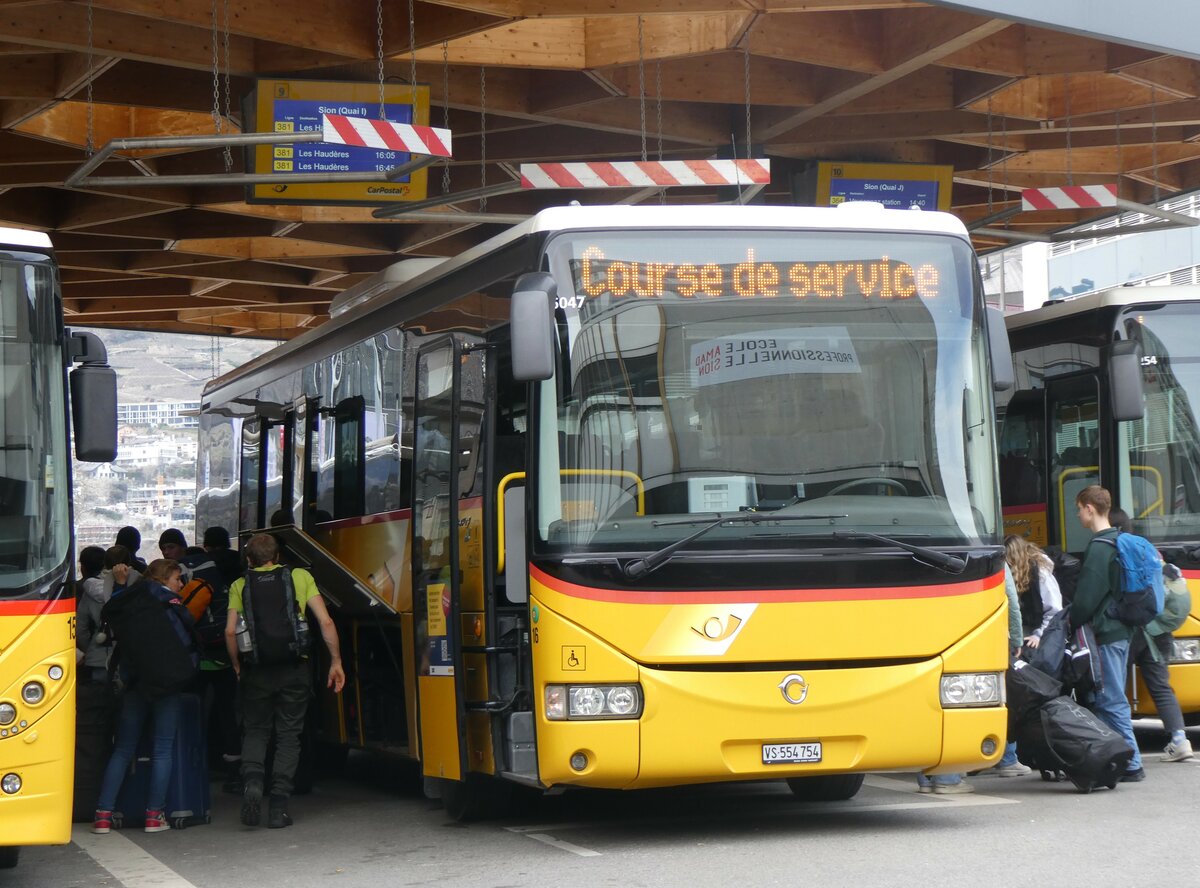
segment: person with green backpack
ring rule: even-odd
[[[1179,568],[1174,565],[1164,563],[1162,567],[1166,592],[1162,611],[1140,631],[1135,631],[1130,643],[1129,662],[1138,667],[1166,731],[1170,734],[1170,740],[1164,751],[1164,762],[1188,761],[1194,757],[1193,749],[1186,735],[1182,713],[1176,696],[1169,682],[1168,661],[1171,655],[1172,633],[1184,623],[1191,610],[1191,597]],[[1110,511],[1110,522],[1121,532],[1132,533],[1132,522],[1123,510],[1115,508]]]

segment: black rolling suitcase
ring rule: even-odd
[[[1039,718],[1029,720],[1018,727],[1017,739],[1019,761],[1042,772],[1043,780],[1055,780],[1060,771],[1083,793],[1100,786],[1115,788],[1134,754],[1126,741],[1091,712],[1068,697],[1058,697],[1044,704],[1039,711]]]
[[[202,704],[199,696],[188,693],[183,695],[180,718],[174,744],[171,775],[168,785],[164,814],[169,824],[176,829],[210,822],[210,790]],[[119,827],[140,825],[143,821],[150,785],[152,719],[150,719],[124,781],[113,812],[114,824]]]

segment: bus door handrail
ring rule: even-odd
[[[1058,480],[1060,530],[1065,540],[1066,516],[1065,489],[1065,480],[1069,475],[1088,473],[1099,475],[1099,466],[1081,466],[1064,469],[1060,474]],[[1161,472],[1153,466],[1139,465],[1130,465],[1130,472],[1137,471],[1143,471],[1157,475],[1158,499],[1147,507],[1143,512],[1135,517],[1144,518],[1148,516],[1157,508],[1162,513],[1164,498]]]
[[[521,471],[507,474],[499,481],[497,489],[497,539],[498,543],[497,562],[497,573],[503,573],[505,569],[505,536],[506,532],[504,502],[504,496],[508,486],[513,482],[526,480],[527,472]],[[636,515],[640,517],[645,514],[645,490],[644,481],[636,473],[625,470],[597,469],[559,469],[560,475],[575,476],[594,475],[612,477],[625,477],[633,480],[637,490],[636,503]]]

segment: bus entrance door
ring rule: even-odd
[[[466,726],[461,628],[461,578],[459,566],[459,448],[452,446],[459,436],[461,345],[455,338],[445,337],[422,348],[417,355],[417,367],[413,459],[413,609],[415,648],[417,663],[420,754],[424,776],[456,781],[466,779]]]

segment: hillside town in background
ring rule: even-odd
[[[135,526],[143,537],[142,558],[157,557],[155,542],[166,527],[180,527],[191,542],[195,535],[195,504],[200,396],[205,384],[275,346],[275,341],[226,339],[129,331],[95,330],[104,341],[118,378],[118,457],[111,463],[73,463],[77,551],[87,545],[111,546],[121,526]]]

